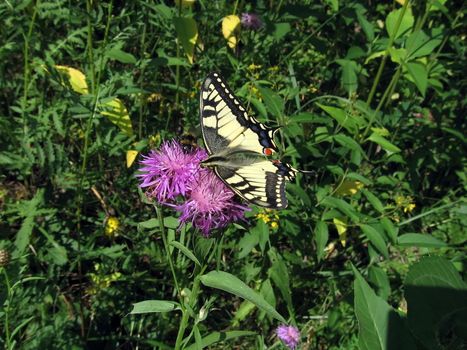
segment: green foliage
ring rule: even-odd
[[[28,349],[148,348],[167,349],[281,348],[273,332],[281,322],[299,327],[302,349],[456,349],[466,344],[465,246],[467,221],[466,189],[465,52],[462,10],[446,1],[371,4],[351,1],[258,2],[71,2],[11,1],[1,2],[0,86],[0,347]],[[200,82],[210,71],[220,71],[250,112],[267,125],[280,127],[276,139],[282,159],[297,168],[314,171],[312,176],[298,175],[296,181],[287,185],[289,208],[274,213],[254,206],[245,219],[205,238],[190,225],[180,226],[172,208],[154,207],[137,186],[138,158],[164,141],[192,132],[201,146],[198,115]],[[229,47],[222,33],[222,18],[247,12],[258,14],[263,24],[259,30],[237,27],[234,48]]]

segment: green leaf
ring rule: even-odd
[[[222,290],[244,299],[248,300],[267,313],[267,314],[283,323],[287,323],[285,319],[268,303],[264,299],[261,295],[256,292],[249,287],[242,281],[235,276],[229,273],[221,271],[212,271],[200,277],[202,283],[206,286]]]
[[[284,115],[284,109],[285,107],[283,99],[272,90],[268,88],[264,87],[257,87],[260,92],[260,93],[264,100],[264,102],[269,113],[276,117],[280,117]]]
[[[401,152],[401,149],[396,146],[389,141],[387,139],[380,135],[375,132],[373,132],[367,139],[381,146],[386,151],[394,153]]]
[[[138,224],[138,228],[151,229],[157,227],[159,227],[159,223],[158,219],[154,218],[153,218],[146,221],[140,222]]]
[[[340,144],[341,145],[350,149],[358,152],[362,154],[364,154],[364,152],[359,143],[352,138],[343,134],[337,134],[333,136],[334,140]]]
[[[420,57],[430,55],[434,50],[442,41],[442,36],[440,32],[435,38],[431,38],[427,35],[421,30],[418,30],[410,34],[406,41],[407,56],[407,60],[411,60]]]
[[[329,196],[322,201],[322,205],[326,206],[327,207],[336,208],[351,219],[354,222],[359,222],[359,215],[351,205],[345,201],[345,200]]]
[[[15,249],[12,255],[15,259],[21,256],[30,242],[30,238],[34,225],[34,221],[35,217],[38,213],[38,208],[42,203],[44,199],[44,189],[38,189],[33,198],[26,202],[22,203],[24,206],[20,213],[24,215],[24,219],[19,230],[16,235],[15,243]]]
[[[389,279],[386,273],[382,268],[375,266],[370,266],[368,273],[368,279],[370,283],[376,290],[377,294],[385,300],[387,300],[391,292],[391,288],[390,286]]]
[[[276,250],[272,248],[268,253],[271,262],[271,266],[268,271],[268,275],[279,289],[283,297],[286,302],[289,309],[293,309],[292,299],[290,287],[290,280],[288,270],[286,265],[280,254],[278,254]]]
[[[398,229],[392,222],[389,218],[385,217],[384,217],[380,219],[380,222],[390,240],[392,244],[396,244],[397,240],[398,233]]]
[[[356,133],[358,129],[359,126],[355,120],[342,109],[340,108],[329,106],[324,105],[317,103],[318,106],[326,112],[333,118],[338,122],[338,124],[347,130],[352,134]]]
[[[164,312],[168,312],[180,309],[180,305],[177,302],[164,300],[147,300],[133,304],[133,310],[129,313],[132,314],[155,313]]]
[[[290,23],[275,23],[275,28],[273,34],[274,39],[277,41],[281,40],[283,37],[291,31],[291,27]]]
[[[428,84],[428,73],[424,64],[417,62],[408,62],[410,63],[406,63],[407,70],[410,76],[415,84],[422,95],[423,96],[425,96],[426,91]]]
[[[238,247],[240,250],[238,257],[238,259],[242,259],[248,255],[251,251],[259,242],[259,235],[254,233],[246,232],[245,234],[239,242]],[[259,232],[254,232],[257,233]]]
[[[403,63],[406,58],[407,54],[407,50],[404,48],[400,48],[390,47],[388,50],[391,60],[395,63],[399,64],[399,65]]]
[[[137,60],[136,59],[132,54],[125,52],[120,49],[121,45],[119,45],[112,48],[105,53],[106,56],[111,59],[116,60],[122,63],[127,64],[136,64]]]
[[[401,316],[386,303],[382,298],[377,296],[354,266],[352,266],[355,275],[354,288],[354,307],[358,322],[359,328],[359,349],[364,350],[390,350],[395,349],[408,350],[412,350],[416,348],[412,338]]]
[[[375,209],[379,212],[382,213],[384,212],[384,207],[382,203],[373,193],[366,189],[361,189],[362,192],[373,207]]]
[[[374,28],[372,24],[368,21],[362,11],[358,11],[357,14],[357,19],[365,34],[368,42],[372,42],[374,39]]]
[[[203,348],[209,347],[211,345],[219,342],[223,342],[228,340],[237,338],[245,336],[254,336],[258,334],[251,331],[228,331],[226,332],[215,332],[211,333],[205,337],[202,338],[202,344],[201,344]],[[186,350],[197,350],[197,345],[194,343],[184,349]]]
[[[377,251],[387,259],[389,258],[388,248],[387,248],[385,240],[383,239],[383,235],[378,232],[375,228],[369,225],[364,224],[360,226],[363,232],[374,247]]]
[[[325,123],[327,119],[328,118],[323,118],[323,117],[313,113],[307,112],[303,112],[292,116],[288,119],[289,124],[296,123]]]
[[[346,59],[339,59],[335,61],[342,66],[342,70],[341,79],[341,83],[344,89],[349,93],[355,92],[358,86],[357,73],[358,68],[356,62]]]
[[[446,247],[447,244],[430,235],[426,234],[411,233],[407,233],[398,237],[397,243],[401,246],[405,246],[426,247]]]
[[[426,257],[410,267],[404,286],[408,309],[408,321],[413,333],[426,348],[434,350],[452,348],[448,344],[440,344],[440,340],[446,340],[452,344],[465,342],[465,322],[467,314],[467,286],[451,262],[441,257]]]
[[[193,64],[194,60],[194,51],[196,43],[198,39],[198,30],[196,21],[192,18],[184,17],[174,17],[173,22],[177,33],[177,37],[183,48],[187,56],[190,63]]]
[[[319,260],[320,262],[326,252],[324,250],[327,244],[329,237],[328,231],[328,227],[326,223],[322,221],[318,221],[315,228],[314,232],[314,236],[316,244],[318,262]]]
[[[387,31],[389,36],[396,39],[402,35],[410,33],[408,32],[413,26],[414,22],[414,18],[412,12],[410,8],[406,8],[406,10],[404,14],[401,23],[396,33],[396,25],[403,10],[401,7],[400,9],[392,11],[387,17],[385,22]]]
[[[196,257],[189,249],[179,242],[177,241],[171,241],[169,244],[174,247],[178,249],[186,256],[196,264],[199,266],[201,266],[200,262],[199,261]]]

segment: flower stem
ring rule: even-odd
[[[172,258],[168,244],[166,234],[164,223],[164,219],[163,217],[162,210],[159,206],[155,206],[157,214],[161,232],[162,237],[164,246],[169,264],[173,278],[175,287],[177,292],[177,296],[181,299],[181,295],[179,286],[175,271],[175,270]]]
[[[5,280],[5,284],[7,288],[7,291],[8,303],[4,310],[5,318],[5,335],[7,347],[7,349],[11,349],[11,342],[9,328],[9,313],[12,297],[11,299],[12,293],[9,278],[7,272],[5,268],[2,268],[4,274]]]
[[[366,102],[369,107],[372,101],[378,85],[381,78],[382,73],[384,69],[387,58],[389,55],[389,51],[393,44],[401,23],[406,11],[409,1],[405,1],[404,6],[403,4],[402,10],[397,20],[394,30],[390,36],[385,52],[379,67],[374,81],[368,97]],[[368,130],[371,125],[372,121],[370,121],[366,131]]]

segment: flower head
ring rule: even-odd
[[[244,212],[249,208],[239,204],[234,201],[235,194],[209,169],[200,169],[196,180],[191,184],[190,189],[189,196],[184,203],[175,207],[182,213],[179,219],[181,223],[191,222],[193,226],[199,229],[205,236],[209,236],[211,230],[224,227],[231,222],[243,218]]]
[[[282,325],[277,328],[276,333],[279,338],[283,341],[285,345],[291,349],[295,349],[300,341],[300,334],[299,329],[293,326]]]
[[[258,15],[251,13],[242,13],[241,20],[241,24],[246,28],[254,30],[258,30],[262,25],[263,24],[261,20]]]
[[[105,235],[111,238],[115,237],[116,233],[120,226],[120,222],[118,218],[113,216],[112,216],[108,218],[105,225]]]
[[[141,174],[137,175],[141,182],[140,187],[146,189],[146,196],[155,198],[162,203],[175,199],[176,196],[187,194],[189,183],[193,181],[193,178],[200,169],[199,162],[207,156],[204,150],[197,148],[192,152],[185,152],[183,148],[177,141],[173,140],[174,141],[164,142],[158,151],[152,150],[149,155],[144,157],[140,164],[143,166],[140,168]]]

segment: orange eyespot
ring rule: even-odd
[[[264,148],[263,153],[267,156],[269,156],[273,154],[273,150],[270,148]]]

